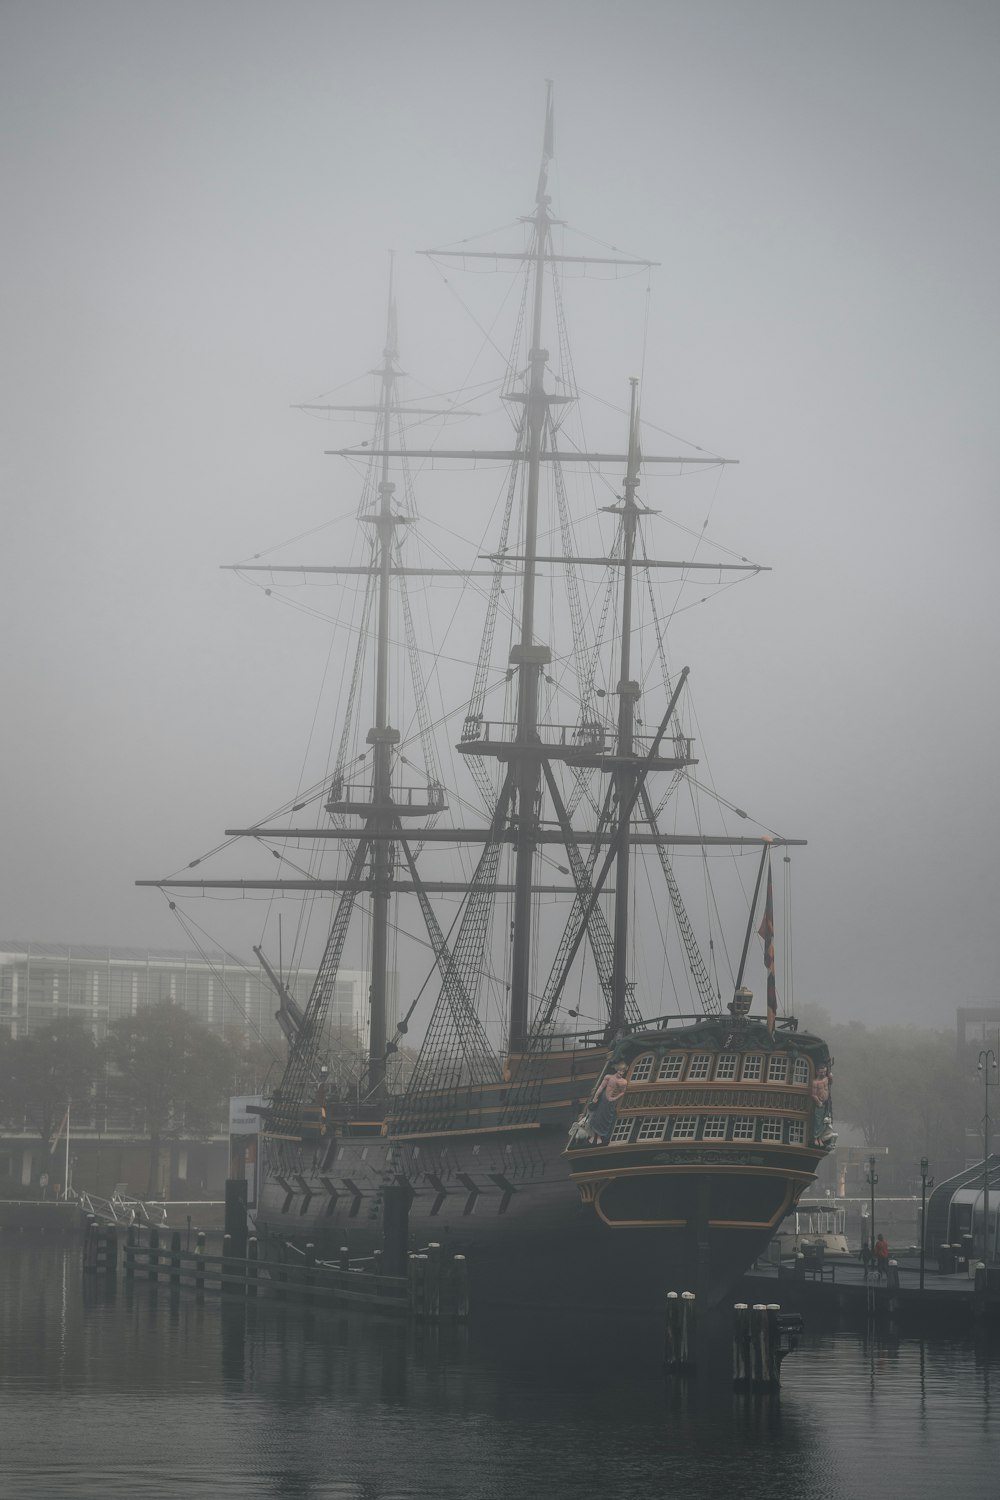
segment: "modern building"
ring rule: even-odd
[[[281,1034],[274,1017],[277,1004],[274,990],[259,964],[247,964],[224,954],[0,941],[0,1025],[14,1040],[61,1018],[79,1019],[92,1028],[99,1041],[112,1021],[165,1001],[178,1004],[212,1030],[231,1037],[243,1033],[248,1040],[280,1041]],[[339,973],[330,1010],[330,1032],[362,1040],[366,1037],[369,976],[366,972],[346,970]],[[289,978],[290,987],[302,1005],[309,996],[316,971],[302,969]],[[397,1009],[395,975],[390,976],[390,1036],[394,1028]]]
[[[178,1004],[206,1026],[226,1037],[268,1042],[278,1057],[284,1056],[285,1043],[274,1016],[277,1004],[273,988],[262,969],[222,954],[0,941],[0,1030],[16,1040],[66,1017],[84,1022],[101,1042],[112,1022],[163,1002]],[[93,1099],[73,1102],[71,1149],[62,1137],[50,1158],[44,1154],[36,1133],[13,1122],[0,1132],[0,1197],[11,1197],[38,1185],[43,1174],[61,1183],[68,1165],[73,1185],[109,1197],[115,1184],[129,1184],[132,1192],[145,1190],[149,1172],[149,1149],[127,1112],[116,1111],[98,1091]],[[208,1140],[180,1138],[164,1142],[157,1169],[159,1194],[176,1198],[220,1196],[228,1165],[229,1137],[221,1132]],[[336,981],[328,1019],[331,1050],[339,1043],[363,1045],[367,1038],[370,977],[365,971],[342,970]],[[298,1002],[304,1006],[316,977],[315,970],[301,970],[285,979]],[[396,975],[390,975],[389,1026],[394,1029],[397,1012]]]

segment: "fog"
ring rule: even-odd
[[[7,3],[0,17],[0,154],[4,202],[2,696],[3,841],[0,934],[14,940],[186,947],[164,898],[134,881],[168,874],[296,793],[328,663],[330,629],[220,568],[300,537],[283,561],[330,560],[330,520],[354,514],[359,474],[325,452],[356,434],[292,408],[365,375],[381,358],[390,249],[394,252],[402,365],[430,395],[491,374],[474,363],[484,341],[464,312],[500,302],[495,284],[443,272],[413,252],[502,227],[533,209],[547,78],[555,79],[556,151],[549,177],[555,213],[600,240],[661,263],[649,279],[566,285],[580,385],[619,408],[642,364],[644,418],[740,465],[664,497],[672,518],[772,570],[677,616],[670,659],[692,665],[699,729],[719,789],[768,827],[809,841],[795,856],[795,997],[845,1017],[951,1026],[956,1005],[992,1002],[997,958],[996,623],[998,349],[997,6],[968,0],[509,3],[109,3]],[[419,509],[475,547],[464,484],[427,470],[415,480]],[[605,406],[591,433],[620,449],[624,419]],[[220,907],[227,941],[249,954],[231,903]]]

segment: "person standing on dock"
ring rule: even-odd
[[[618,1102],[626,1090],[627,1063],[619,1062],[613,1072],[607,1074],[598,1086],[592,1100],[588,1124],[588,1139],[591,1144],[606,1143],[611,1134],[617,1114]]]
[[[879,1278],[882,1279],[886,1277],[890,1251],[889,1245],[883,1234],[879,1233],[875,1243],[875,1260]]]

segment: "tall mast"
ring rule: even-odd
[[[402,520],[393,515],[392,500],[396,485],[389,480],[389,458],[383,452],[378,490],[379,502],[376,515],[369,518],[377,537],[378,599],[376,646],[375,721],[367,737],[373,748],[373,799],[369,828],[382,834],[392,828],[391,756],[400,736],[388,721],[391,566],[394,529]],[[385,1058],[387,1034],[387,960],[393,846],[388,839],[376,839],[371,846],[372,901],[369,1057],[369,1096],[373,1102],[385,1098]],[[391,258],[385,346],[381,371],[381,419],[384,447],[388,448],[395,405],[397,341]]]
[[[622,516],[623,546],[620,667],[618,687],[619,701],[617,756],[621,763],[616,773],[616,788],[619,818],[628,817],[636,782],[636,770],[629,760],[633,756],[635,705],[640,695],[639,683],[631,679],[632,601],[635,539],[640,508],[635,498],[639,482],[640,452],[638,418],[638,381],[633,377],[631,384],[629,443],[623,502],[621,506],[608,508]],[[612,976],[612,1002],[609,1023],[610,1034],[614,1035],[624,1023],[626,1001],[630,879],[630,840],[623,835],[619,842],[616,864],[616,886],[614,916],[614,946]]]
[[[534,216],[534,283],[526,415],[527,476],[520,643],[511,650],[510,660],[517,668],[517,745],[522,753],[518,756],[516,774],[517,814],[509,1050],[516,1053],[526,1045],[528,1031],[532,937],[532,876],[536,845],[541,770],[538,758],[527,749],[538,742],[538,687],[540,671],[551,660],[548,647],[536,643],[534,619],[539,483],[548,404],[544,381],[548,353],[542,346],[542,327],[545,265],[551,223],[547,187],[547,165],[553,153],[553,111],[552,84],[548,84],[542,159]]]

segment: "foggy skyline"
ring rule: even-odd
[[[795,998],[847,1016],[951,1026],[956,1005],[993,1002],[996,883],[989,864],[998,811],[991,759],[998,732],[994,608],[987,577],[996,543],[997,296],[996,69],[1000,17],[992,4],[518,4],[505,7],[428,5],[7,4],[0,20],[7,275],[4,286],[3,826],[0,937],[54,942],[183,947],[164,900],[132,882],[167,874],[290,793],[315,710],[329,634],[218,569],[354,511],[358,478],[324,453],[341,435],[289,408],[369,371],[381,350],[389,249],[394,250],[403,367],[433,392],[456,387],[465,371],[455,296],[415,250],[485,232],[531,210],[547,76],[556,84],[555,212],[591,235],[662,263],[651,280],[642,410],[648,421],[740,462],[684,522],[774,570],[681,621],[671,659],[691,661],[707,753],[722,791],[769,826],[810,841],[795,857]],[[573,329],[581,385],[620,407],[642,357],[645,284],[606,296]],[[417,503],[434,510],[426,474]]]

